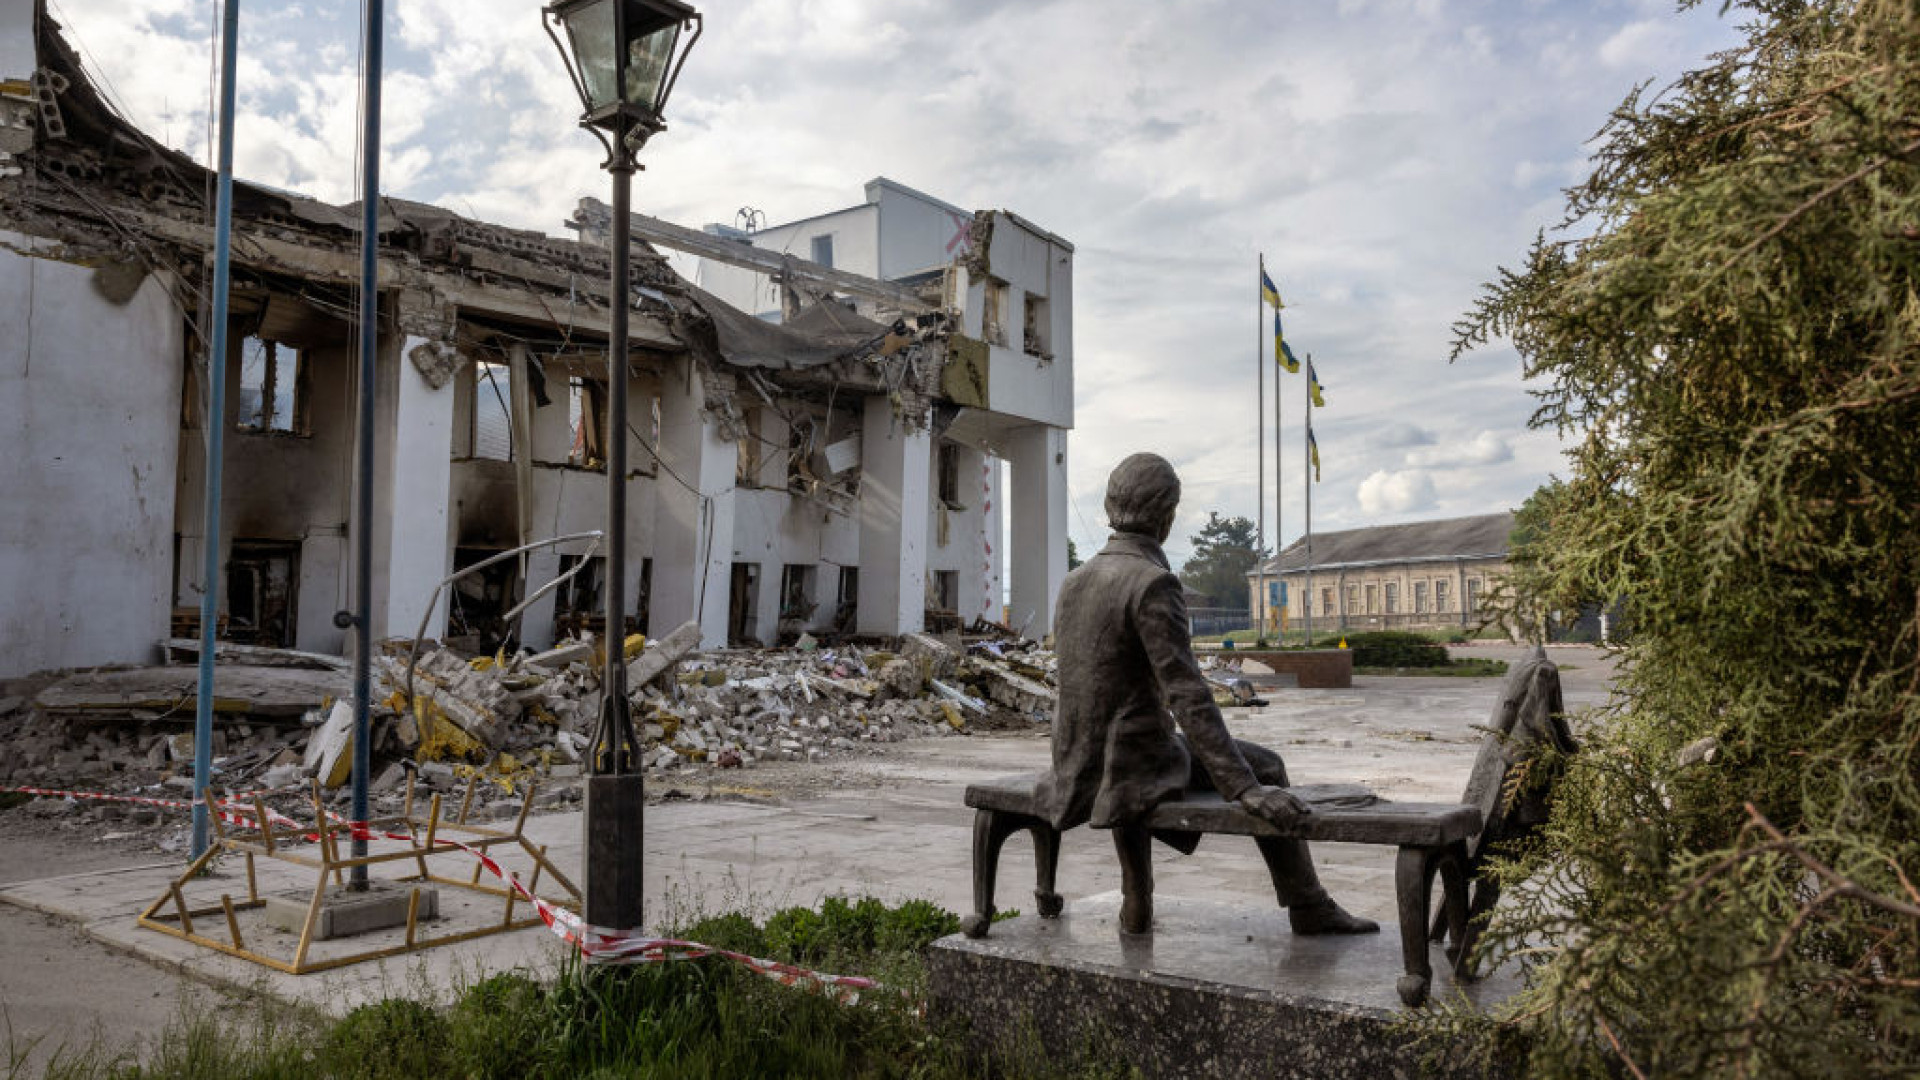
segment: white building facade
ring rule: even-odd
[[[357,275],[357,210],[239,184],[223,429],[219,634],[229,640],[338,654],[352,644],[333,616],[352,605],[354,535],[372,532],[373,637],[454,637],[535,647],[597,624],[606,587],[622,588],[641,631],[699,622],[705,646],[789,640],[801,632],[888,635],[1001,614],[1002,580],[1010,581],[1014,624],[1044,635],[1065,565],[1065,432],[1071,425],[1071,246],[1005,212],[965,216],[964,246],[947,256],[960,211],[879,180],[852,217],[871,219],[868,274],[915,282],[905,308],[868,304],[858,317],[823,296],[783,328],[760,323],[750,295],[739,312],[683,281],[651,250],[635,246],[629,372],[628,580],[609,584],[582,540],[478,573],[434,599],[441,577],[526,542],[604,527],[608,303],[605,247],[474,222],[430,206],[383,199],[373,519],[353,520],[356,389],[351,290]],[[155,659],[158,643],[197,618],[205,584],[205,269],[212,244],[205,170],[128,125],[105,105],[40,5],[22,4],[0,22],[0,363],[0,498],[10,510],[0,530],[0,674]],[[584,569],[509,627],[500,616],[564,568]],[[862,251],[852,228],[833,235],[837,260]]]

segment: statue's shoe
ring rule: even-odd
[[[1379,932],[1379,924],[1372,920],[1349,914],[1332,899],[1328,898],[1311,904],[1291,907],[1288,911],[1292,932],[1305,936],[1343,934],[1362,934]]]

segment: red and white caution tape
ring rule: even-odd
[[[536,895],[483,850],[442,836],[435,836],[435,847],[444,844],[471,854],[490,873],[533,905],[545,925],[592,964],[623,965],[722,957],[786,986],[819,991],[850,1005],[857,1002],[862,991],[878,989],[881,984],[867,977],[835,975],[687,941],[591,926],[578,915]],[[55,798],[123,803],[173,809],[189,809],[200,800],[180,800],[58,789],[0,786],[0,791]],[[391,840],[417,845],[419,839],[412,833],[374,830],[367,822],[351,822],[329,812],[343,834],[352,840]],[[246,828],[259,829],[253,804],[240,800],[250,795],[217,801],[215,811],[224,822]],[[300,827],[298,822],[267,806],[269,825]],[[318,830],[305,833],[300,839],[317,843],[321,838]]]

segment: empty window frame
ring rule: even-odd
[[[576,467],[594,469],[604,468],[604,436],[606,417],[606,396],[602,383],[574,376],[570,378],[568,400],[570,433],[569,464]]]
[[[501,461],[513,461],[512,429],[510,401],[510,370],[507,364],[479,362],[474,365],[475,387],[471,421],[473,457]]]
[[[937,461],[937,497],[950,509],[958,511],[965,508],[960,501],[960,446],[951,442],[941,442],[938,448]]]
[[[1022,346],[1025,353],[1044,361],[1051,361],[1053,357],[1050,338],[1051,320],[1049,305],[1046,298],[1032,293],[1026,293],[1024,297],[1023,332]]]
[[[935,607],[942,612],[957,612],[959,604],[958,585],[958,572],[950,570],[941,570],[934,573],[935,597]]]
[[[250,336],[241,342],[240,382],[237,425],[240,430],[254,432],[273,432],[304,435],[309,433],[307,406],[309,374],[302,351],[283,343]]]
[[[755,407],[744,410],[741,435],[737,442],[736,486],[747,488],[759,487],[764,450],[760,433],[762,428],[762,409]]]
[[[839,571],[836,593],[836,608],[851,608],[857,604],[859,589],[859,568],[854,566],[842,566]]]
[[[811,238],[810,245],[810,253],[811,261],[821,266],[830,268],[834,266],[834,239],[833,234],[826,234]]]
[[[1007,324],[1009,314],[1010,291],[1007,283],[990,277],[985,286],[982,336],[991,344],[1003,346],[1008,345]]]
[[[804,621],[811,620],[817,606],[814,596],[815,568],[812,564],[785,564],[782,571],[779,619],[784,620],[792,619]]]

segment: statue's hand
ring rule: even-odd
[[[1290,828],[1300,817],[1312,814],[1311,808],[1283,788],[1263,785],[1257,785],[1240,796],[1238,802],[1244,809],[1258,817],[1280,828]]]

